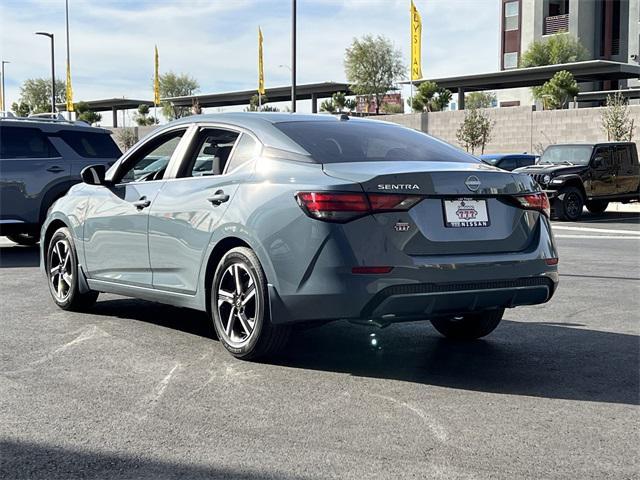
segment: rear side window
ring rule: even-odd
[[[101,133],[76,130],[64,130],[59,132],[59,136],[79,155],[86,158],[117,158],[123,154],[108,133]]]
[[[420,132],[399,126],[379,123],[346,120],[344,121],[304,121],[276,123],[275,126],[311,154],[312,158],[319,163],[386,161],[435,161],[477,163],[479,160],[445,143]]]
[[[499,168],[507,170],[512,170],[516,168],[516,161],[517,160],[512,157],[505,157],[499,164]]]
[[[54,158],[60,156],[45,134],[37,128],[19,127],[10,127],[4,126],[0,128],[0,158]]]
[[[228,163],[227,168],[227,172],[231,172],[243,164],[255,157],[257,153],[258,145],[256,141],[249,135],[245,133],[246,134],[242,134],[235,147],[233,154]]]

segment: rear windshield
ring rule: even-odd
[[[118,158],[123,154],[113,140],[110,134],[106,133],[89,132],[77,130],[64,130],[58,133],[62,139],[79,155],[86,158]]]
[[[320,163],[360,162],[377,161],[436,161],[477,163],[478,160],[447,144],[417,131],[398,126],[373,122],[369,123],[345,120],[333,122],[305,121],[275,123],[275,126],[310,153],[313,159]]]

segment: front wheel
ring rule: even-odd
[[[561,191],[556,202],[558,215],[561,220],[576,221],[580,219],[585,201],[581,191],[577,188],[573,187],[567,187]]]
[[[94,291],[83,293],[79,292],[77,255],[71,234],[67,228],[63,227],[55,231],[47,248],[46,269],[50,293],[57,306],[65,310],[74,310],[79,311],[84,310],[93,305],[97,300],[99,293]]]
[[[599,201],[596,200],[592,201],[588,201],[586,204],[587,209],[592,213],[596,214],[600,214],[604,212],[607,208],[609,203],[608,201]]]
[[[243,246],[231,250],[224,255],[216,269],[211,287],[211,310],[215,329],[218,337],[228,351],[237,358],[251,360],[270,355],[281,349],[286,342],[289,332],[288,327],[272,324],[269,317],[268,295],[266,278],[256,254],[250,249]]]
[[[431,322],[437,331],[446,337],[452,339],[467,340],[480,338],[485,336],[492,332],[499,324],[504,313],[504,309],[498,309],[484,312],[470,313],[459,316],[438,318],[432,319]]]

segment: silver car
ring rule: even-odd
[[[502,171],[423,133],[389,123],[330,115],[232,113],[189,117],[159,128],[119,159],[107,172],[101,165],[84,169],[83,182],[54,204],[42,229],[42,264],[54,302],[63,309],[85,309],[95,302],[100,292],[120,294],[209,312],[220,341],[235,357],[250,359],[273,353],[283,346],[292,325],[344,319],[381,325],[403,321],[428,320],[447,338],[470,339],[485,336],[499,324],[505,308],[548,302],[556,290],[558,256],[551,231],[547,198],[530,176]]]

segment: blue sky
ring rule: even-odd
[[[153,74],[153,45],[159,45],[161,71],[187,72],[199,81],[201,93],[221,92],[255,87],[257,80],[257,28],[261,25],[264,36],[266,87],[289,84],[289,70],[278,65],[290,65],[290,0],[147,0],[135,1],[113,0],[69,0],[70,8],[72,78],[75,101],[114,97],[151,98],[151,81]],[[343,62],[344,51],[353,38],[366,34],[385,34],[401,52],[407,65],[409,57],[409,0],[298,0],[298,83],[325,81],[345,81]],[[431,77],[492,71],[498,69],[499,43],[499,0],[414,0],[423,18],[423,75]],[[52,31],[56,36],[56,76],[63,79],[65,73],[64,0],[0,0],[0,58],[11,61],[6,67],[8,105],[18,98],[20,84],[27,78],[49,76],[49,48],[47,39],[33,35],[36,30]],[[310,107],[302,104],[301,111]]]

